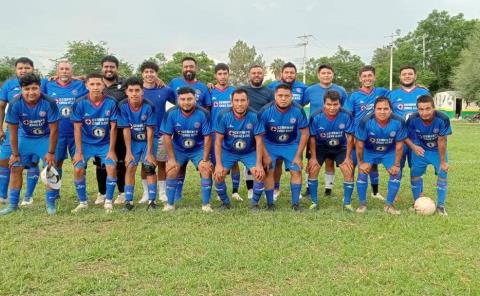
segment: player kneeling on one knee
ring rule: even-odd
[[[351,156],[354,145],[353,136],[353,119],[350,113],[341,108],[340,97],[339,93],[335,91],[327,91],[324,97],[324,102],[323,109],[313,113],[310,119],[310,134],[309,147],[311,154],[307,169],[309,174],[308,179],[308,184],[312,201],[312,208],[318,208],[318,175],[325,160],[329,159],[336,162],[336,165],[340,167],[344,178],[344,193],[343,206],[345,210],[352,211],[351,202],[351,198],[354,186],[353,179],[353,172],[354,168]]]
[[[193,162],[200,174],[201,182],[202,210],[206,212],[212,212],[210,204],[212,181],[212,164],[210,160],[211,140],[211,128],[208,111],[202,107],[196,106],[196,102],[195,91],[189,87],[181,87],[178,91],[178,105],[168,110],[162,123],[160,130],[164,137],[164,141],[167,153],[166,174],[166,186],[167,202],[164,207],[163,211],[171,211],[175,209],[175,196],[177,188],[177,177],[181,167],[189,161]]]
[[[356,145],[356,150],[359,167],[359,171],[357,181],[357,187],[360,205],[356,212],[361,213],[365,213],[367,208],[366,203],[366,195],[368,184],[368,176],[373,165],[382,163],[387,170],[390,176],[388,186],[388,191],[386,203],[384,209],[386,213],[397,215],[401,213],[393,207],[394,199],[400,188],[401,174],[400,163],[403,151],[403,142],[407,136],[406,128],[404,120],[397,115],[392,114],[392,108],[390,100],[385,97],[381,96],[376,99],[374,106],[374,112],[367,115],[361,120],[355,131]]]

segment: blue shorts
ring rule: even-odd
[[[276,164],[277,159],[283,159],[285,163],[285,170],[296,171],[301,171],[301,168],[297,165],[292,163],[294,159],[296,153],[298,149],[298,144],[284,145],[276,145],[265,142],[265,146],[267,151],[268,151],[269,155],[272,160],[272,169],[274,169]]]
[[[2,160],[9,159],[12,153],[10,143],[10,136],[9,129],[7,129],[5,133],[5,138],[3,142],[1,143],[0,148],[0,159]]]
[[[45,161],[44,157],[47,153],[49,148],[49,136],[45,137],[36,138],[18,137],[18,147],[20,158],[20,162],[15,163],[13,166],[29,166],[33,163],[37,163],[40,158],[45,166]]]
[[[75,142],[73,134],[72,136],[59,136],[58,140],[55,154],[56,160],[60,162],[65,160],[69,155],[71,160],[75,154]]]
[[[181,166],[182,166],[190,161],[194,164],[197,169],[198,169],[199,162],[203,159],[203,152],[204,152],[203,148],[198,150],[189,152],[180,151],[174,150],[176,162]]]
[[[424,156],[418,156],[412,152],[411,155],[412,159],[411,174],[412,177],[418,177],[424,175],[429,164],[434,166],[436,176],[440,171],[440,155],[438,151],[433,151],[425,150]],[[446,161],[448,162],[448,154],[444,157],[446,157]]]
[[[76,168],[86,168],[86,164],[88,163],[89,159],[93,157],[97,157],[100,159],[101,163],[107,165],[111,166],[115,166],[116,164],[114,160],[107,158],[107,155],[109,151],[109,143],[101,145],[93,145],[85,143],[82,143],[82,147],[84,159],[80,162],[75,165]]]
[[[145,141],[134,141],[132,140],[131,144],[131,148],[134,159],[132,163],[125,165],[132,165],[137,166],[140,161],[146,164],[151,164],[147,162],[146,163],[147,149],[147,142]],[[158,144],[158,138],[154,138],[153,141],[153,147],[152,154],[154,158],[157,152]]]
[[[372,165],[375,164],[383,164],[386,169],[390,169],[394,165],[395,161],[395,151],[391,151],[386,153],[379,154],[377,153],[373,153],[366,150],[364,150],[363,161]]]
[[[222,164],[225,169],[229,170],[238,162],[242,162],[246,168],[250,170],[256,166],[256,151],[253,151],[249,153],[243,154],[233,153],[228,151],[224,149],[222,149]]]

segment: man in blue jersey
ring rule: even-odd
[[[0,215],[6,215],[18,210],[19,197],[22,184],[22,173],[25,166],[31,164],[34,157],[42,159],[44,164],[51,167],[55,165],[55,152],[58,136],[58,122],[60,115],[57,106],[54,101],[48,98],[41,93],[40,79],[35,74],[27,74],[20,78],[19,83],[21,90],[21,95],[11,101],[6,118],[9,128],[10,134],[11,154],[9,162],[11,169],[11,178],[9,186],[9,207],[0,211]],[[58,190],[46,187],[46,205],[47,213],[51,215],[56,214],[56,207],[55,202],[58,194]]]
[[[260,123],[264,126],[265,132],[264,140],[265,144],[265,148],[264,152],[271,160],[273,169],[275,168],[278,159],[282,159],[285,163],[285,167],[289,169],[291,177],[290,183],[291,193],[291,202],[293,210],[299,210],[299,202],[302,183],[302,161],[303,153],[309,137],[308,122],[305,113],[300,105],[296,103],[292,103],[292,92],[290,86],[286,84],[280,84],[275,90],[275,101],[263,107],[259,113]],[[267,207],[273,210],[274,206],[274,171],[268,170],[265,183],[265,193],[267,201]]]
[[[327,91],[336,91],[340,96],[340,104],[342,107],[348,97],[347,93],[343,87],[333,83],[335,77],[335,73],[333,67],[327,64],[321,64],[317,70],[317,76],[319,83],[311,85],[305,90],[304,99],[304,105],[310,104],[309,108],[310,110],[310,116],[316,112],[323,110],[324,98]],[[324,178],[325,182],[325,195],[330,196],[334,187],[335,169],[334,162],[328,158],[325,161],[325,174]],[[307,158],[309,158],[309,148],[307,145]],[[305,196],[309,194],[309,189],[308,185]]]
[[[15,69],[16,77],[6,81],[3,83],[0,93],[0,140],[1,144],[0,149],[0,203],[7,203],[8,187],[10,177],[9,160],[11,154],[11,150],[9,136],[9,130],[5,133],[3,129],[3,125],[6,107],[8,103],[21,93],[21,88],[18,80],[27,74],[33,73],[34,69],[34,64],[32,60],[25,57],[21,57],[15,61]],[[32,193],[27,198],[32,196],[39,177],[38,159],[33,159],[33,164],[28,164],[27,175],[26,193]],[[47,79],[43,79],[42,78],[41,83],[42,89]]]
[[[112,200],[117,181],[116,169],[117,157],[115,151],[115,147],[117,132],[117,103],[115,99],[104,95],[104,89],[103,76],[100,74],[89,74],[86,78],[85,84],[89,92],[87,95],[77,100],[72,107],[72,112],[70,117],[74,124],[75,154],[72,160],[74,167],[74,182],[79,200],[79,204],[72,212],[78,212],[88,208],[86,192],[86,182],[85,169],[89,159],[93,157],[98,157],[100,166],[104,166],[107,172],[105,201],[104,202],[104,210],[109,214],[113,209]]]
[[[210,90],[212,99],[211,119],[212,127],[213,129],[221,113],[226,110],[230,110],[232,106],[231,96],[236,87],[229,85],[229,66],[223,63],[220,63],[216,65],[214,70],[215,74],[216,83],[212,89]],[[238,163],[235,163],[230,171],[232,182],[232,199],[239,201],[243,200],[239,194],[238,191],[240,183],[240,173]],[[215,132],[212,135],[212,161],[215,165],[216,158],[215,157]]]
[[[158,179],[157,183],[158,195],[160,201],[165,202],[167,201],[166,195],[165,174],[165,165],[167,158],[165,147],[163,141],[163,137],[159,130],[162,121],[166,110],[167,102],[175,105],[176,98],[173,89],[165,85],[159,85],[158,82],[159,81],[158,77],[159,67],[156,63],[149,61],[144,61],[140,67],[140,72],[142,73],[144,98],[152,102],[155,107],[155,112],[157,120],[156,133],[154,136],[154,141],[157,142],[156,162],[158,169],[157,175]],[[138,203],[144,203],[148,202],[148,185],[146,172],[143,168],[141,171],[141,175],[143,190],[142,198]]]
[[[46,83],[43,92],[56,101],[61,117],[58,130],[58,141],[55,154],[59,175],[62,176],[62,169],[64,160],[67,158],[67,153],[72,158],[75,153],[75,146],[73,126],[70,118],[72,107],[76,99],[87,94],[88,90],[86,89],[83,80],[73,79],[73,71],[71,63],[67,60],[62,60],[57,64],[56,71],[55,80],[51,80]],[[27,192],[22,204],[30,204],[32,200]]]
[[[255,181],[253,187],[252,210],[259,210],[258,204],[262,193],[264,189],[264,177],[265,173],[262,162],[262,156],[264,148],[262,136],[264,133],[263,125],[260,123],[256,113],[249,108],[249,101],[247,92],[241,88],[236,90],[232,93],[231,100],[232,106],[229,110],[225,110],[219,115],[219,119],[214,124],[214,129],[216,133],[215,140],[215,146],[216,162],[214,176],[216,184],[216,190],[222,202],[221,210],[230,209],[230,200],[227,194],[227,187],[225,181],[225,176],[235,163],[242,162],[247,169],[251,171]]]
[[[376,99],[381,96],[388,96],[389,91],[387,89],[380,87],[375,87],[375,67],[368,65],[362,67],[359,71],[359,80],[361,84],[361,87],[350,95],[344,106],[344,108],[351,112],[354,118],[354,124],[355,128],[359,125],[360,121],[368,114],[373,112],[373,107]],[[382,201],[386,199],[379,193],[378,187],[379,181],[378,165],[374,164],[369,174],[371,183],[372,191],[371,196]]]
[[[318,188],[318,177],[322,164],[328,159],[335,161],[336,165],[340,167],[344,178],[343,189],[344,187],[343,209],[350,212],[354,211],[351,205],[351,198],[354,186],[354,171],[353,162],[351,156],[354,144],[353,135],[354,131],[353,126],[353,119],[348,111],[341,108],[341,98],[339,93],[335,91],[330,90],[325,93],[324,98],[323,110],[319,110],[310,116],[310,138],[309,142],[310,150],[310,158],[308,164],[308,184],[312,201],[311,209],[318,209],[318,198],[317,194]]]
[[[139,79],[134,77],[125,80],[126,93],[129,98],[119,103],[118,108],[118,125],[123,131],[126,148],[125,164],[127,169],[126,171],[125,190],[126,197],[125,210],[130,211],[134,209],[133,201],[136,170],[139,162],[142,162],[142,169],[145,173],[147,181],[148,193],[148,204],[147,209],[155,209],[156,205],[157,177],[155,171],[156,161],[155,157],[158,141],[154,135],[158,134],[157,122],[154,104],[148,100],[144,99],[143,82]]]
[[[408,137],[405,141],[412,151],[411,182],[411,186],[414,200],[418,199],[423,191],[423,175],[425,174],[427,166],[431,164],[434,168],[437,176],[437,213],[443,216],[448,216],[445,207],[445,200],[447,192],[447,175],[449,167],[448,163],[447,144],[447,138],[452,132],[448,116],[436,110],[433,99],[430,95],[421,95],[417,101],[417,107],[418,111],[410,115],[407,121]]]
[[[403,142],[407,137],[407,133],[405,123],[403,119],[397,115],[392,114],[392,105],[389,99],[384,96],[380,96],[375,100],[373,108],[374,112],[368,114],[361,119],[355,131],[356,144],[356,152],[358,163],[359,171],[357,179],[357,188],[360,204],[357,213],[364,213],[367,211],[366,198],[366,194],[368,186],[368,176],[374,164],[383,164],[390,176],[388,184],[388,189],[386,203],[384,210],[387,214],[399,215],[400,211],[393,206],[394,199],[399,190],[402,174],[400,165],[403,149]]]
[[[211,127],[209,118],[210,114],[207,110],[197,105],[195,94],[195,90],[189,87],[181,87],[177,92],[177,106],[168,110],[165,116],[160,129],[163,135],[168,157],[166,168],[167,180],[166,178],[167,196],[167,202],[164,207],[163,211],[171,211],[175,210],[175,191],[178,190],[177,185],[177,179],[180,168],[191,160],[200,173],[201,179],[201,186],[202,208],[203,212],[212,212],[210,202],[212,182],[212,164],[210,160],[211,144]]]

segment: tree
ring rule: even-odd
[[[12,57],[5,56],[1,58],[0,59],[0,82],[2,82],[6,80],[15,75],[15,62],[16,58]]]
[[[261,54],[257,54],[256,50],[254,46],[250,47],[248,45],[245,41],[238,40],[234,46],[230,49],[228,54],[230,62],[229,63],[231,75],[230,76],[230,80],[233,85],[239,85],[248,83],[248,76],[249,68],[253,65],[259,65],[265,69],[265,62]]]
[[[270,65],[270,70],[274,73],[275,77],[276,80],[280,80],[282,68],[285,63],[285,61],[279,58],[277,58],[273,60],[273,61]]]
[[[477,48],[480,48],[480,24],[477,24],[475,29],[470,36],[467,46],[461,52],[459,60],[459,64],[454,70],[454,75],[452,81],[454,88],[459,91],[462,96],[468,100],[480,101],[480,53]]]

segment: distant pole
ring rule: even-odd
[[[400,31],[398,28],[395,32],[388,36],[384,36],[387,38],[387,37],[391,38],[390,49],[390,62],[389,81],[389,89],[392,90],[393,86],[393,54],[394,38],[400,36]]]
[[[427,68],[426,67],[426,34],[423,34],[423,61],[423,69]]]
[[[302,41],[298,46],[303,46],[303,82],[305,85],[306,81],[306,58],[307,60],[306,52],[307,46],[309,42],[309,38],[313,38],[313,35],[309,35],[303,34],[305,35],[299,36],[296,37]]]

